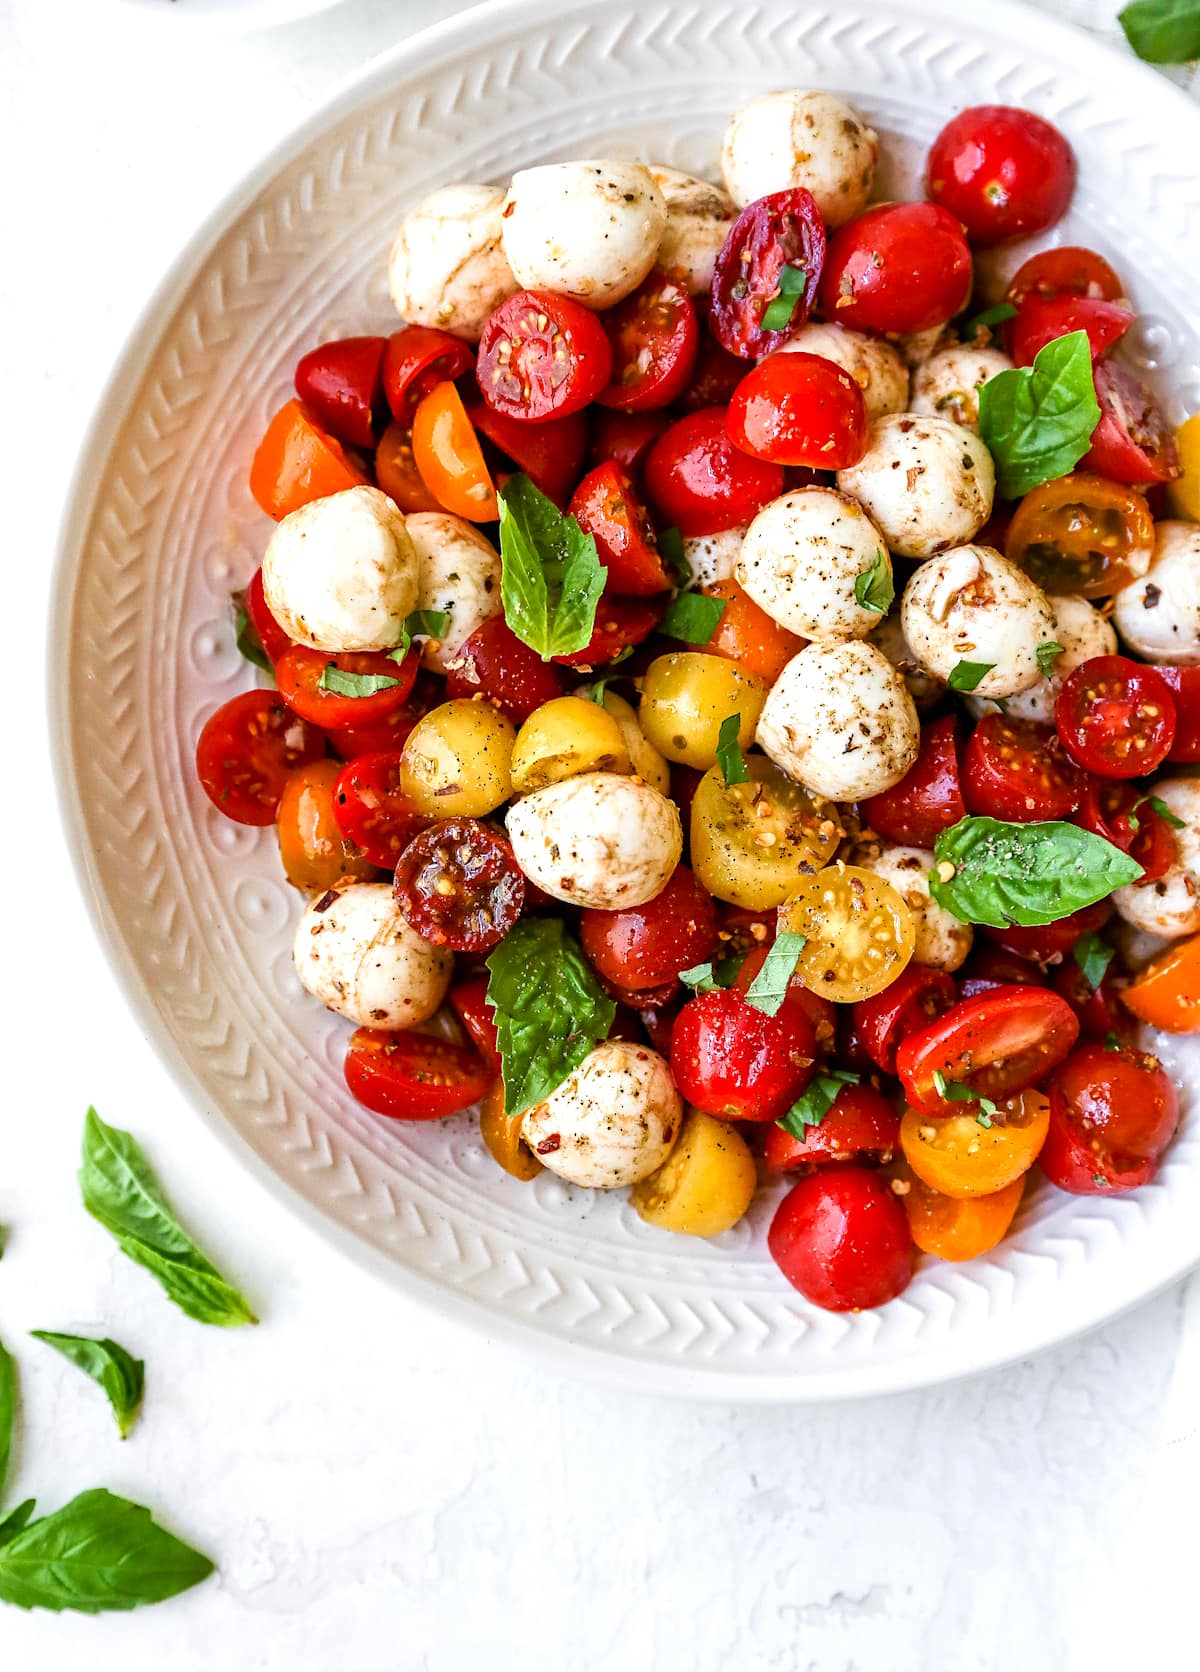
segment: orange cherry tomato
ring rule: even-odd
[[[1143,572],[1154,545],[1153,521],[1142,492],[1090,472],[1077,472],[1034,489],[1020,502],[1008,529],[1005,553],[1047,592],[1054,595],[1079,594],[1090,598],[1108,596]]]
[[[1200,935],[1196,935],[1170,948],[1150,963],[1121,993],[1126,1007],[1141,1020],[1168,1032],[1185,1033],[1200,1031]]]
[[[997,1246],[1009,1229],[1022,1197],[1025,1181],[1024,1174],[996,1193],[964,1199],[947,1196],[932,1189],[914,1174],[901,1181],[908,1186],[901,1196],[908,1218],[910,1233],[917,1247],[944,1260],[958,1262],[969,1260]]]
[[[503,1083],[497,1079],[480,1102],[480,1134],[491,1156],[504,1171],[521,1181],[529,1181],[542,1171],[542,1164],[525,1143],[521,1135],[522,1122],[520,1117],[506,1115]]]
[[[708,595],[725,600],[726,606],[713,636],[705,647],[707,652],[733,660],[747,673],[773,684],[786,664],[806,643],[804,639],[777,624],[746,592],[733,578],[717,582],[705,589]]]
[[[422,480],[443,509],[476,523],[497,520],[498,509],[494,485],[485,462],[479,441],[454,383],[442,382],[420,401],[413,416],[412,437],[413,455]]]
[[[267,514],[278,520],[309,503],[369,481],[336,439],[321,431],[310,413],[298,400],[291,400],[275,414],[255,454],[250,471],[250,489],[256,501]]]
[[[1006,1188],[1030,1169],[1045,1141],[1049,1125],[1050,1101],[1039,1091],[1026,1091],[997,1105],[994,1113],[982,1117],[991,1123],[984,1126],[974,1114],[956,1114],[934,1119],[910,1108],[901,1120],[900,1141],[907,1162],[919,1179],[933,1190],[959,1200],[991,1195]]]
[[[375,462],[377,484],[406,515],[421,512],[439,512],[443,508],[422,479],[415,460],[410,426],[394,420],[386,429],[378,444]]]
[[[301,890],[323,892],[345,876],[372,878],[377,874],[374,865],[347,846],[333,816],[333,789],[343,769],[341,762],[323,758],[298,768],[289,776],[281,797],[276,821],[283,867],[289,882]]]

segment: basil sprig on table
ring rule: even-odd
[[[1132,50],[1145,61],[1158,64],[1181,64],[1200,57],[1200,0],[1134,0],[1117,15]]]
[[[597,603],[604,588],[606,572],[598,557],[595,541],[570,514],[564,514],[520,472],[510,477],[498,494],[502,572],[501,593],[504,617],[514,634],[546,660],[585,649],[593,635]]]
[[[32,1336],[54,1348],[101,1387],[108,1398],[122,1439],[126,1438],[140,1408],[144,1391],[144,1362],[135,1358],[116,1342],[108,1338],[99,1339],[34,1329]]]
[[[1080,827],[1061,821],[1016,823],[969,815],[938,835],[929,886],[932,897],[960,921],[996,927],[1045,925],[1106,898],[1114,890],[1143,876],[1142,867],[1114,845]]]
[[[515,1116],[548,1097],[611,1030],[617,1008],[599,984],[576,941],[557,918],[527,918],[519,921],[487,958],[488,977],[487,1002],[494,1010],[507,1114]]]
[[[8,1471],[13,1429],[15,1420],[16,1392],[15,1371],[13,1362],[4,1345],[0,1342],[0,1494],[2,1494]]]
[[[1004,369],[981,387],[979,399],[979,432],[995,464],[997,492],[1004,498],[1019,498],[1036,486],[1067,474],[1089,450],[1091,437],[1102,415],[1094,387],[1091,351],[1086,333],[1080,329],[1045,344],[1030,367]]]

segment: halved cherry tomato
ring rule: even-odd
[[[1172,667],[1156,664],[1156,669],[1172,691],[1176,708],[1176,734],[1168,759],[1173,762],[1190,763],[1200,761],[1200,667]]]
[[[570,298],[545,290],[522,290],[501,302],[485,323],[479,346],[477,377],[484,400],[495,409],[515,419],[536,423],[580,411],[598,396],[610,380],[613,358],[610,342],[596,314]]]
[[[249,487],[258,505],[277,521],[312,501],[367,483],[367,477],[346,455],[339,441],[321,430],[313,417],[298,400],[290,400],[274,415],[252,461]]]
[[[892,842],[932,848],[939,833],[967,815],[960,781],[958,723],[955,715],[945,715],[923,726],[919,756],[904,778],[891,789],[863,801],[862,816],[876,832]]]
[[[932,1189],[958,1200],[996,1194],[1026,1174],[1044,1146],[1049,1120],[1049,1101],[1040,1091],[1028,1090],[1004,1099],[981,1121],[972,1113],[960,1113],[961,1105],[941,1119],[932,1119],[915,1109],[908,1109],[901,1122],[900,1140],[905,1159],[918,1178]]]
[[[620,988],[633,992],[675,982],[680,972],[711,959],[718,945],[717,908],[686,866],[679,865],[659,894],[643,905],[617,910],[584,909],[579,922],[579,936],[585,953],[599,974]]]
[[[281,657],[275,669],[280,698],[295,712],[312,724],[334,729],[376,724],[403,706],[414,687],[420,656],[414,647],[399,663],[387,654],[371,652],[325,652],[296,644]],[[392,681],[389,685],[361,696],[348,695],[321,685],[329,668],[346,675]]]
[[[413,450],[411,427],[394,421],[385,430],[379,442],[375,457],[376,483],[406,515],[423,512],[440,512],[443,508],[424,482],[417,467]]]
[[[472,818],[454,818],[430,825],[412,839],[397,860],[394,884],[395,899],[406,919],[427,941],[475,956],[495,946],[516,923],[525,901],[525,882],[507,841],[490,827]]]
[[[382,382],[387,401],[395,421],[411,427],[417,405],[440,383],[453,382],[471,370],[474,364],[473,352],[464,341],[440,329],[417,324],[409,324],[394,332],[387,341],[382,360]]]
[[[432,1035],[413,1031],[391,1032],[360,1028],[351,1037],[345,1062],[345,1078],[352,1095],[369,1110],[397,1120],[420,1121],[443,1118],[470,1106],[484,1095],[492,1081],[492,1072],[475,1050]]]
[[[448,699],[467,698],[481,692],[517,725],[544,704],[565,693],[566,678],[554,664],[543,661],[537,652],[516,637],[501,615],[494,615],[482,622],[461,646],[447,675],[446,694]]]
[[[1045,971],[1038,965],[1004,948],[977,937],[959,983],[960,996],[965,999],[1000,987],[1027,984],[1043,986],[1047,984]]]
[[[1003,928],[985,927],[982,933],[996,945],[1020,958],[1044,965],[1057,964],[1086,933],[1098,931],[1112,914],[1112,905],[1105,899],[1045,925],[1030,926],[1010,925]]]
[[[343,442],[364,449],[370,449],[388,421],[380,369],[388,340],[378,336],[346,338],[324,344],[302,357],[297,366],[294,380],[297,396],[325,432]]]
[[[974,243],[991,245],[1042,232],[1056,223],[1068,209],[1076,181],[1076,163],[1069,143],[1056,127],[1030,111],[1002,105],[983,105],[962,110],[945,125],[931,146],[926,173],[926,194],[957,217]]]
[[[687,1102],[720,1118],[765,1122],[778,1120],[806,1087],[813,1073],[816,1040],[805,1008],[789,992],[776,1016],[769,1016],[748,1002],[742,992],[731,989],[701,994],[683,1005],[672,1028],[670,1062],[676,1085]]]
[[[924,966],[909,964],[887,988],[872,997],[859,1001],[854,1008],[855,1029],[863,1049],[875,1064],[887,1074],[895,1075],[897,1049],[904,1039],[950,1009],[956,1001],[955,983],[947,973]]]
[[[669,274],[656,270],[631,294],[604,315],[604,323],[612,349],[612,371],[609,384],[595,397],[601,406],[634,412],[663,407],[675,400],[687,386],[696,363],[700,334],[695,309],[687,289]]]
[[[670,426],[672,419],[667,413],[659,411],[629,413],[612,410],[597,409],[592,415],[588,461],[592,468],[609,461],[614,462],[634,478],[638,478],[647,452],[660,435]],[[742,368],[738,362],[739,375]]]
[[[746,370],[745,360],[729,353],[707,330],[702,333],[699,354],[690,384],[675,404],[684,413],[692,413],[713,406],[726,406]],[[704,305],[698,302],[698,310]]]
[[[783,490],[783,471],[780,465],[752,458],[734,445],[727,432],[724,409],[714,407],[691,413],[668,428],[647,453],[644,468],[645,493],[665,523],[677,526],[684,537],[700,537],[744,525]]]
[[[276,819],[282,866],[289,882],[298,889],[323,893],[344,877],[370,878],[376,874],[373,862],[349,848],[335,819],[333,801],[341,764],[331,759],[319,759],[297,768],[289,776],[282,793]]]
[[[649,596],[668,589],[671,583],[658,550],[653,524],[639,499],[630,476],[611,461],[592,470],[580,483],[570,501],[569,510],[583,529],[595,539],[599,560],[608,572],[607,585],[620,595]]]
[[[793,352],[771,355],[743,377],[730,402],[726,420],[728,433],[738,447],[752,456],[786,465],[831,470],[846,468],[858,462],[866,450],[869,426],[860,385],[840,366],[815,354]]]
[[[360,756],[340,768],[332,795],[332,815],[344,839],[356,846],[373,864],[393,871],[399,856],[413,838],[432,821],[412,808],[400,787],[401,750],[387,750]]]
[[[1067,756],[1053,728],[1007,717],[1004,713],[989,713],[980,719],[966,745],[963,767],[963,792],[968,810],[975,815],[1020,822],[1064,819],[1078,806],[1084,787],[1084,776]]]
[[[1135,317],[1130,310],[1115,303],[1086,297],[1060,296],[1047,298],[1032,294],[1020,305],[1016,317],[1009,322],[1010,353],[1018,366],[1031,366],[1038,352],[1050,342],[1082,329],[1088,338],[1093,360],[1097,361],[1125,334]]]
[[[736,580],[729,578],[704,589],[707,595],[722,599],[726,606],[713,635],[704,648],[708,654],[722,656],[737,663],[744,672],[773,684],[790,659],[802,649],[806,641],[775,622],[745,591]]]
[[[420,671],[406,702],[379,721],[327,729],[327,737],[342,761],[352,761],[364,755],[402,750],[403,744],[420,719],[443,701],[440,683],[429,673]]]
[[[1051,595],[1079,594],[1089,598],[1107,596],[1132,580],[1143,570],[1154,545],[1153,522],[1143,494],[1094,473],[1079,471],[1031,490],[1020,503],[1009,525],[1005,546],[1006,555]]]
[[[468,415],[475,428],[519,470],[525,473],[539,490],[561,507],[565,506],[582,470],[589,432],[588,418],[584,411],[542,421],[535,425],[513,418],[479,401],[470,405]]]
[[[772,351],[805,322],[817,296],[825,254],[825,226],[812,194],[801,187],[766,194],[743,209],[731,227],[713,270],[709,327],[722,348],[743,359],[753,359]],[[764,315],[772,301],[780,296],[785,267],[788,279],[799,287],[788,293],[793,307],[778,329],[764,329]]]
[[[1009,1229],[1022,1197],[1025,1180],[1023,1174],[1001,1190],[988,1195],[959,1199],[939,1194],[914,1174],[903,1182],[908,1186],[902,1198],[914,1243],[922,1251],[951,1262],[961,1262],[975,1258],[997,1246]]]
[[[1123,1002],[1136,1017],[1168,1032],[1188,1033],[1200,1030],[1200,936],[1195,936],[1169,948],[1152,961],[1122,992]]]
[[[420,401],[413,418],[412,445],[417,471],[442,508],[473,522],[491,522],[499,516],[495,490],[478,440],[454,383],[440,383]]]
[[[554,663],[581,668],[593,668],[609,662],[627,648],[642,644],[656,626],[663,612],[665,600],[622,598],[606,594],[601,597],[597,607],[592,637],[581,651],[552,657]]]
[[[491,1156],[504,1171],[523,1182],[529,1182],[542,1171],[542,1164],[521,1138],[521,1119],[506,1113],[503,1083],[497,1080],[482,1098],[480,1113],[480,1134]]]
[[[851,328],[887,332],[919,332],[945,323],[966,304],[971,284],[971,257],[958,218],[932,203],[890,203],[870,208],[840,228],[831,239],[821,284],[821,302],[826,318]]]
[[[1103,361],[1095,367],[1095,391],[1103,414],[1092,436],[1090,450],[1081,462],[1080,468],[1133,486],[1171,481],[1178,473],[1178,454],[1173,434],[1152,392],[1134,374],[1116,361]]]
[[[887,1161],[899,1145],[899,1115],[893,1104],[872,1086],[850,1083],[843,1085],[818,1125],[807,1127],[802,1140],[777,1124],[766,1128],[763,1153],[765,1164],[771,1171],[787,1172],[806,1170],[815,1165],[865,1160]]]
[[[796,1183],[778,1207],[768,1233],[768,1248],[787,1280],[812,1303],[832,1311],[858,1311],[883,1305],[904,1290],[912,1275],[913,1247],[905,1213],[894,1193],[877,1172],[854,1166],[821,1169]]]
[[[1133,1020],[1120,1002],[1125,985],[1113,974],[1111,965],[1094,988],[1084,971],[1073,957],[1067,957],[1054,973],[1053,988],[1068,1002],[1080,1021],[1081,1035],[1085,1038],[1107,1040],[1113,1034],[1123,1041],[1129,1038],[1133,1030]]]
[[[1127,781],[1089,777],[1074,822],[1129,854],[1143,867],[1145,882],[1155,881],[1162,877],[1174,862],[1176,846],[1172,828],[1135,786]]]
[[[1009,284],[1006,300],[1017,307],[1031,294],[1045,297],[1069,295],[1116,301],[1126,293],[1123,282],[1108,262],[1094,251],[1078,246],[1063,246],[1036,253],[1022,264]]]
[[[228,700],[206,721],[197,743],[196,770],[203,789],[217,808],[235,822],[263,827],[274,822],[288,778],[296,768],[321,758],[325,748],[323,735],[281,702],[276,692],[255,689]]]
[[[261,566],[255,573],[246,589],[245,606],[250,621],[268,658],[274,664],[294,643],[277,621],[266,602],[263,586]]]
[[[1055,704],[1055,720],[1059,737],[1070,758],[1089,771],[1106,778],[1125,779],[1141,776],[1156,769],[1167,757],[1175,736],[1175,705],[1171,689],[1154,668],[1114,655],[1092,658],[1072,671],[1063,683]]]
[[[1179,1116],[1176,1089],[1156,1058],[1127,1045],[1114,1050],[1111,1044],[1085,1043],[1069,1056],[1050,1082],[1050,1130],[1039,1162],[1049,1181],[1074,1194],[1103,1194],[1136,1188],[1152,1178],[1175,1132]]]
[[[450,990],[448,997],[450,1004],[477,1050],[495,1075],[500,1075],[502,1064],[493,1007],[487,1003],[488,975],[480,974],[456,983]]]
[[[911,959],[916,936],[910,911],[898,892],[886,880],[863,868],[838,864],[801,880],[780,909],[780,927],[805,936],[795,971],[801,981],[813,991],[839,1004],[870,998],[894,981]]]
[[[973,1116],[979,1111],[977,1102],[945,1099],[938,1089],[935,1073],[949,1083],[964,1085],[977,1095],[999,1101],[1036,1085],[1064,1059],[1079,1035],[1079,1022],[1064,1000],[1048,989],[1026,985],[997,989],[963,1001],[900,1042],[895,1066],[910,1105],[923,1115],[942,1118],[966,1112]]]

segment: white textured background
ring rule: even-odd
[[[7,1672],[151,1672],[593,1672],[1075,1672],[1144,1663],[1164,1672],[1197,1664],[1183,1593],[1148,1597],[1143,1581],[1194,1541],[1194,1498],[1160,1491],[1146,1517],[1145,1477],[1163,1466],[1164,1405],[1182,1334],[1179,1291],[1088,1339],[982,1381],[876,1403],[794,1412],[695,1407],[582,1386],[412,1306],[339,1260],[249,1181],[178,1097],[114,993],[81,911],[55,826],[41,715],[41,644],[46,584],[62,491],[89,409],[142,300],[185,237],[252,158],[360,60],[453,6],[355,0],[309,22],[239,40],[196,33],[166,0],[161,21],[113,0],[0,0],[0,143],[5,183],[0,295],[0,466],[5,509],[0,567],[17,594],[4,659],[10,738],[4,849],[5,1090],[0,1125],[0,1222],[11,1230],[0,1272],[0,1335],[19,1355],[25,1409],[9,1500],[36,1494],[45,1509],[101,1483],[146,1502],[220,1562],[220,1577],[162,1609],[95,1620],[0,1611],[0,1666]],[[79,1209],[73,1176],[87,1101],[142,1135],[183,1215],[261,1310],[262,1326],[233,1334],[203,1329],[175,1312]],[[24,1333],[33,1326],[109,1332],[147,1360],[147,1408],[123,1447],[99,1391]],[[1102,26],[1117,9],[1094,0],[1057,0],[1051,10]]]

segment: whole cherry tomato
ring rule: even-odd
[[[779,1205],[768,1233],[768,1248],[787,1280],[814,1304],[833,1311],[865,1310],[883,1305],[907,1287],[913,1269],[913,1246],[905,1211],[896,1195],[877,1172],[854,1166],[821,1169],[796,1183]]]
[[[1174,742],[1168,758],[1171,762],[1188,763],[1200,762],[1200,667],[1171,667],[1157,664],[1156,669],[1172,691],[1176,709],[1176,730]]]
[[[362,755],[341,767],[333,788],[332,815],[344,839],[358,848],[373,863],[392,872],[401,853],[413,838],[432,821],[414,809],[400,787],[400,764],[403,752],[397,749]]]
[[[910,1105],[925,1116],[943,1117],[956,1113],[977,1113],[977,1104],[970,1099],[957,1100],[944,1098],[935,1076],[997,1101],[1033,1087],[1061,1062],[1078,1038],[1079,1022],[1061,996],[1039,987],[1023,985],[997,989],[963,1001],[901,1041],[896,1055],[896,1069]]]
[[[1129,779],[1155,770],[1168,756],[1175,734],[1175,704],[1170,688],[1155,669],[1116,655],[1091,658],[1072,671],[1063,683],[1055,705],[1055,723],[1062,743],[1070,758],[1089,771],[1106,778]]]
[[[1178,1105],[1174,1086],[1156,1058],[1127,1045],[1114,1050],[1110,1044],[1084,1043],[1068,1057],[1050,1081],[1050,1129],[1039,1159],[1043,1172],[1054,1184],[1073,1193],[1099,1195],[1136,1188],[1152,1178],[1178,1124]]]
[[[1111,905],[1106,899],[1047,924],[1034,926],[1009,925],[1003,928],[985,927],[983,933],[992,943],[1016,957],[1043,965],[1057,964],[1085,934],[1097,931],[1105,925],[1112,913]]]
[[[553,663],[588,669],[604,665],[627,649],[642,644],[656,627],[664,609],[666,600],[661,597],[654,599],[626,598],[604,594],[597,605],[592,637],[587,645],[579,651],[552,657]]]
[[[1063,246],[1036,253],[1023,263],[1009,284],[1006,300],[1018,308],[1030,294],[1045,297],[1070,295],[1116,302],[1126,294],[1123,282],[1108,262],[1094,251],[1079,246]]]
[[[1116,361],[1102,361],[1094,368],[1095,390],[1101,409],[1101,419],[1092,436],[1090,449],[1079,468],[1134,486],[1171,481],[1178,473],[1178,455],[1174,436],[1152,392],[1134,374]]]
[[[472,522],[494,522],[499,516],[495,490],[478,438],[454,383],[442,382],[422,398],[415,411],[412,428],[412,445],[415,462],[422,480],[443,509]]]
[[[610,342],[596,314],[570,298],[545,290],[522,290],[503,301],[485,322],[479,346],[477,377],[484,402],[511,418],[536,423],[582,410],[600,394],[611,378],[613,359]]]
[[[767,194],[745,207],[734,222],[714,266],[709,327],[724,350],[743,359],[754,359],[775,349],[805,322],[817,296],[825,253],[825,227],[813,196],[801,187]],[[782,305],[778,325],[769,311],[778,300]]]
[[[646,454],[657,439],[672,423],[670,415],[660,410],[644,412],[625,412],[614,410],[596,409],[592,415],[587,464],[592,468],[610,461],[616,464],[635,479],[639,479]]]
[[[1154,545],[1153,522],[1143,494],[1093,473],[1079,471],[1036,488],[1024,497],[1011,519],[1005,541],[1006,555],[1051,595],[1077,593],[1089,598],[1107,596],[1140,574]]]
[[[585,532],[594,536],[599,560],[608,572],[607,586],[620,595],[647,596],[667,590],[672,585],[660,555],[653,525],[627,473],[612,462],[598,466],[583,478],[572,497],[568,508]]]
[[[647,496],[665,523],[675,525],[684,537],[700,537],[740,526],[750,521],[763,506],[783,492],[783,471],[780,465],[752,458],[735,446],[727,432],[724,410],[715,407],[694,412],[676,422],[659,437],[645,458],[644,480]]]
[[[406,919],[427,941],[476,956],[498,944],[518,920],[525,901],[525,881],[506,839],[481,821],[465,817],[439,821],[416,834],[397,859],[394,883],[395,900]]]
[[[902,333],[922,331],[945,323],[966,304],[971,284],[971,257],[958,219],[939,206],[928,203],[895,203],[872,207],[840,228],[831,239],[821,285],[821,300],[826,318],[854,329]]]
[[[246,591],[245,606],[248,617],[269,660],[273,665],[291,647],[293,642],[275,618],[266,602],[263,586],[261,566],[251,579]]]
[[[870,998],[858,1001],[854,1007],[854,1026],[862,1048],[875,1064],[888,1075],[896,1074],[896,1051],[905,1038],[947,1011],[956,1001],[955,983],[947,973],[924,966],[909,964],[888,988]]]
[[[477,1050],[494,1075],[500,1076],[502,1065],[493,1007],[487,1001],[488,975],[480,974],[458,982],[451,988],[448,997],[451,1006]]]
[[[304,355],[297,365],[294,382],[297,396],[324,430],[344,443],[370,450],[387,422],[387,408],[383,398],[381,367],[387,342],[382,336],[348,338],[326,343]]]
[[[695,309],[687,289],[670,275],[656,270],[631,294],[602,316],[612,349],[612,371],[609,383],[596,398],[601,406],[634,412],[663,407],[674,401],[688,385],[697,360],[700,332]]]
[[[348,458],[338,440],[321,429],[314,418],[299,401],[290,400],[274,415],[255,453],[250,472],[250,489],[258,505],[277,521],[306,504],[367,482],[365,474]]]
[[[766,1166],[775,1172],[808,1171],[812,1166],[853,1161],[887,1161],[899,1145],[899,1115],[893,1104],[877,1090],[867,1085],[851,1083],[843,1085],[819,1123],[806,1128],[802,1140],[777,1124],[766,1128],[763,1153]]]
[[[352,1095],[366,1108],[395,1120],[420,1121],[443,1118],[470,1106],[483,1096],[494,1078],[490,1068],[473,1048],[452,1043],[440,1037],[413,1031],[389,1032],[360,1028],[351,1037],[345,1063],[345,1078]]]
[[[964,756],[963,788],[966,804],[971,814],[1020,822],[1033,822],[1066,818],[1078,805],[1084,789],[1084,776],[1067,757],[1058,737],[1050,727],[1015,719],[1001,713],[989,713],[980,718],[967,744]]]
[[[1127,781],[1089,777],[1074,822],[1129,854],[1143,867],[1145,881],[1155,881],[1162,877],[1175,861],[1176,847],[1173,829],[1135,786]]]
[[[297,768],[315,761],[324,754],[324,736],[286,706],[274,691],[252,690],[226,701],[205,723],[196,746],[196,771],[203,789],[217,808],[236,823],[263,826],[273,823],[290,774]]]
[[[1044,231],[1058,221],[1069,207],[1076,180],[1075,160],[1069,144],[1058,129],[1030,111],[1002,105],[981,105],[961,111],[943,128],[930,149],[926,175],[927,195],[959,218],[974,243],[992,245]]]
[[[1018,366],[1031,366],[1040,350],[1053,340],[1082,329],[1088,338],[1093,360],[1098,360],[1125,334],[1135,317],[1130,310],[1111,302],[1086,297],[1060,296],[1046,298],[1035,294],[1028,297],[1020,304],[1016,317],[1009,322],[1010,353]]]
[[[639,906],[616,910],[584,909],[579,921],[579,935],[584,952],[599,973],[620,988],[635,992],[674,982],[682,971],[711,959],[718,946],[718,921],[716,907],[685,865],[678,866],[659,895]]]
[[[837,470],[856,464],[866,450],[869,428],[861,388],[843,368],[817,355],[794,352],[769,356],[745,376],[734,393],[727,414],[727,431],[738,447],[752,456],[785,465]]]
[[[737,663],[744,672],[773,684],[790,659],[803,648],[806,641],[775,622],[745,591],[735,579],[731,578],[704,588],[706,594],[724,601],[725,607],[714,633],[704,648],[706,654],[722,656]]]
[[[945,715],[923,726],[919,756],[907,774],[892,788],[862,802],[862,814],[871,828],[891,842],[932,848],[939,833],[967,815],[960,779],[958,721],[954,715]]]
[[[313,724],[332,729],[376,724],[404,706],[414,686],[420,658],[415,647],[399,662],[383,652],[323,652],[298,644],[287,651],[275,666],[280,697],[294,712]],[[338,687],[345,681],[390,682],[360,695],[348,694]],[[330,677],[334,673],[344,676],[342,682]]]
[[[580,412],[531,424],[497,411],[482,401],[470,404],[468,416],[474,428],[520,471],[524,472],[539,490],[561,507],[565,507],[582,471],[588,441],[589,427],[587,413]]]
[[[382,382],[388,405],[395,420],[410,428],[418,405],[439,383],[454,382],[473,368],[474,356],[469,346],[459,338],[437,328],[410,323],[392,334],[387,341],[382,360]]]
[[[446,694],[448,699],[469,698],[481,692],[518,726],[540,706],[565,693],[566,679],[557,666],[542,660],[538,653],[515,636],[501,614],[486,618],[461,646],[447,675]]]
[[[411,426],[394,421],[385,430],[377,446],[375,457],[376,483],[406,515],[422,512],[441,512],[443,507],[424,482],[417,467],[412,441]]]
[[[781,1117],[809,1083],[814,1067],[815,1043],[812,1026],[802,1004],[789,994],[777,1014],[771,1017],[748,1002],[741,992],[732,989],[701,994],[682,1006],[672,1029],[670,1060],[676,1084],[684,1098],[698,1108],[722,1118],[766,1122]]]

